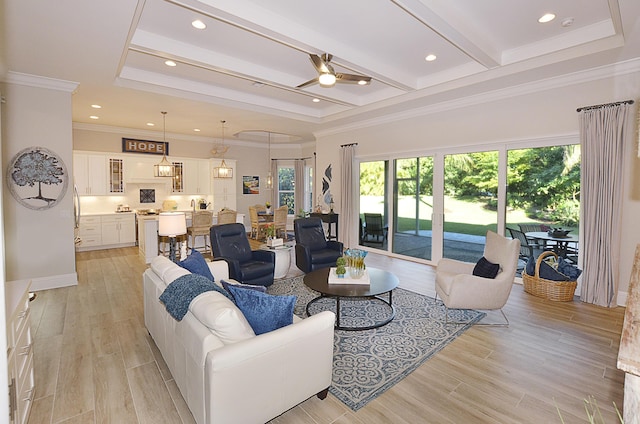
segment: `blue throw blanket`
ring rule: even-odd
[[[159,300],[164,303],[167,311],[176,321],[181,321],[186,314],[190,304],[193,299],[204,292],[216,290],[215,283],[207,278],[197,274],[188,274],[178,278],[168,285],[162,294],[160,295]]]

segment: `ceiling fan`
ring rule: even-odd
[[[302,88],[317,83],[319,83],[321,87],[332,87],[336,82],[343,83],[355,83],[361,85],[365,85],[370,83],[371,77],[360,75],[340,73],[336,73],[330,63],[333,57],[331,54],[325,53],[321,57],[315,54],[310,54],[310,59],[319,74],[318,77],[304,83],[295,88]]]

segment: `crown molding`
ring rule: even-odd
[[[96,124],[72,122],[72,130],[79,130],[115,134],[123,136],[158,139],[161,138],[162,132],[149,130],[145,130]],[[167,139],[206,143],[211,144],[218,144],[222,143],[222,139],[209,137],[180,134],[167,132],[166,135]],[[267,149],[268,145],[263,142],[258,142],[240,139],[225,139],[224,143],[231,146],[244,147]],[[295,143],[289,143],[283,144],[271,144],[271,149],[276,149],[280,146],[299,148],[305,147],[307,144]]]
[[[342,133],[412,118],[419,117],[486,103],[559,88],[576,85],[608,78],[622,76],[640,71],[640,57],[629,60],[576,72],[501,89],[489,91],[484,93],[434,104],[406,111],[389,114],[381,117],[377,117],[314,132],[315,139]]]
[[[6,83],[39,88],[49,89],[73,93],[77,90],[79,83],[75,82],[39,76],[11,71],[9,71],[4,80]]]

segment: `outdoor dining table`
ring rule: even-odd
[[[568,253],[576,255],[578,250],[577,245],[579,241],[579,237],[574,235],[568,235],[561,237],[555,237],[545,232],[525,232],[526,237],[547,242],[551,241],[555,243],[550,245],[552,251],[560,257],[567,258]],[[568,245],[575,244],[575,247]]]

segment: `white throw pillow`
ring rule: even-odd
[[[230,344],[255,337],[255,333],[242,313],[234,303],[223,295],[214,291],[211,291],[198,295],[191,303],[189,309],[194,316],[225,344]]]

